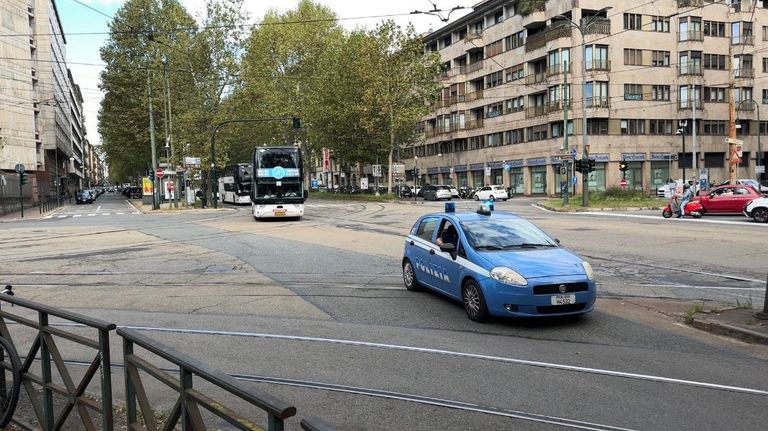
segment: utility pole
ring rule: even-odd
[[[152,164],[153,174],[156,172],[158,167],[156,153],[155,129],[152,96],[152,92],[151,71],[148,64],[147,71],[148,99],[149,103],[148,103],[150,127],[151,150],[152,156]],[[153,210],[159,209],[159,205],[157,201],[158,181],[157,175],[153,175],[154,179],[153,186]]]

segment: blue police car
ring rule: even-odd
[[[448,203],[445,213],[435,213],[420,217],[413,227],[405,242],[402,264],[404,283],[408,290],[418,290],[423,286],[460,301],[471,320],[481,322],[490,316],[554,316],[586,313],[593,310],[596,296],[596,283],[591,264],[561,246],[559,242],[528,221],[510,213],[490,211],[489,206],[481,206],[477,213],[454,213]]]

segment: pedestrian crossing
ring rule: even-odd
[[[55,214],[50,215],[43,217],[44,220],[55,219],[75,219],[97,217],[114,216],[135,215],[139,215],[142,213],[138,211],[117,211],[115,212],[105,212],[77,213]]]

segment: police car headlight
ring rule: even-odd
[[[583,260],[582,265],[583,267],[586,275],[590,281],[594,281],[595,280],[592,266],[587,262]]]
[[[491,270],[490,273],[491,278],[503,283],[511,285],[519,286],[523,286],[527,285],[527,280],[521,275],[515,271],[511,269],[504,267],[496,267]]]

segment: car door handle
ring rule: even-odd
[[[432,255],[435,255],[435,251],[434,249],[430,249],[429,253]]]

